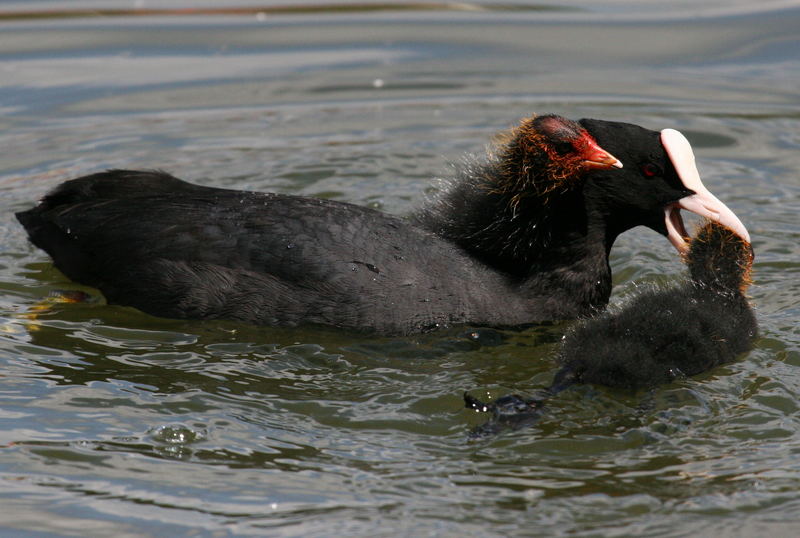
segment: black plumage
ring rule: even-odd
[[[728,362],[750,349],[757,334],[757,321],[744,292],[750,283],[750,273],[753,256],[750,244],[730,229],[715,222],[707,222],[698,231],[685,257],[689,275],[686,282],[673,286],[656,288],[641,292],[621,309],[605,312],[574,326],[564,337],[558,359],[561,365],[550,387],[532,399],[510,394],[489,405],[465,394],[467,408],[493,412],[493,419],[476,431],[476,436],[491,433],[503,427],[521,427],[536,420],[546,399],[576,384],[589,383],[624,389],[650,388],[683,377],[696,375]]]
[[[554,115],[528,118],[498,141],[487,162],[468,167],[442,194],[407,220],[343,202],[196,186],[162,172],[113,170],[67,181],[50,192],[35,208],[17,214],[32,242],[49,253],[60,270],[71,279],[100,289],[110,303],[129,305],[158,316],[195,319],[229,319],[258,324],[282,326],[316,324],[381,334],[407,334],[454,324],[512,326],[586,315],[607,304],[612,284],[607,255],[617,235],[641,223],[666,234],[671,222],[663,214],[696,192],[686,186],[659,134],[630,124],[589,120],[575,122]]]

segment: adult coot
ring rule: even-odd
[[[589,383],[627,389],[649,388],[681,377],[695,375],[732,360],[750,348],[757,333],[757,321],[744,293],[748,287],[753,256],[750,243],[730,229],[716,222],[707,222],[699,230],[684,258],[691,278],[680,285],[644,291],[618,312],[607,311],[575,326],[565,335],[559,355],[561,368],[555,375],[552,385],[533,399],[510,394],[488,405],[465,393],[466,407],[480,411],[492,411],[493,418],[474,432],[475,437],[495,432],[504,427],[520,428],[537,420],[546,399],[575,384]]]
[[[618,234],[643,224],[667,236],[680,251],[685,247],[681,208],[717,219],[746,236],[746,229],[730,210],[702,186],[688,141],[675,130],[655,132],[630,124],[586,119],[577,122],[553,115],[527,118],[500,138],[485,163],[467,166],[447,189],[408,220],[363,207],[335,201],[205,187],[189,184],[162,172],[113,170],[68,181],[53,189],[35,208],[17,214],[32,242],[49,253],[60,270],[72,280],[99,288],[110,303],[129,305],[158,316],[197,319],[227,319],[267,325],[317,324],[382,334],[409,334],[451,324],[510,326],[586,315],[607,303],[612,285],[607,255]]]

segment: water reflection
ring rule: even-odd
[[[798,7],[793,3],[711,2],[684,12],[676,2],[558,3],[579,11],[509,11],[498,1],[487,12],[420,10],[239,16],[0,20],[0,144],[5,150],[0,161],[2,298],[0,448],[5,527],[57,532],[183,534],[190,533],[376,534],[389,527],[398,534],[603,534],[776,532],[796,519],[797,470],[799,377],[797,216],[800,196],[800,112],[796,100]],[[554,369],[552,357],[564,325],[510,331],[464,328],[408,339],[374,339],[313,329],[293,331],[165,320],[101,303],[53,304],[45,311],[31,311],[54,289],[74,289],[26,239],[10,213],[28,206],[60,180],[109,167],[159,167],[202,184],[326,196],[406,214],[464,153],[480,154],[492,134],[534,111],[611,119],[683,130],[695,145],[705,183],[739,214],[754,236],[757,280],[752,290],[763,334],[754,352],[729,366],[643,395],[586,387],[561,395],[535,428],[477,444],[465,444],[466,433],[483,419],[462,408],[463,390],[493,398],[548,385]],[[617,302],[649,282],[667,279],[683,270],[664,239],[643,229],[623,235],[612,253]]]

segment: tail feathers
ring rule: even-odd
[[[91,257],[86,256],[64,230],[61,229],[58,225],[47,219],[38,206],[30,210],[16,214],[17,219],[22,223],[26,230],[32,243],[48,253],[54,261],[57,268],[69,278],[90,286],[97,286],[98,282],[95,275]]]
[[[155,194],[160,192],[171,193],[189,188],[202,188],[187,183],[167,173],[155,170],[145,171],[122,170],[116,169],[89,175],[64,182],[48,193],[40,202],[38,209],[45,211],[68,207],[85,202],[107,199],[114,199]]]
[[[82,250],[81,246],[70,234],[69,225],[64,225],[63,216],[78,206],[101,203],[105,200],[122,199],[138,196],[165,193],[178,196],[194,189],[205,189],[184,182],[164,172],[151,171],[109,170],[104,172],[88,175],[62,183],[47,194],[38,205],[28,210],[16,213],[16,217],[26,230],[32,243],[47,252],[54,260],[58,268],[68,277],[89,285],[96,285],[95,270],[92,266],[94,257]]]

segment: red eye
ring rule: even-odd
[[[652,177],[657,176],[663,174],[659,166],[653,163],[647,163],[642,165],[641,169],[643,174],[647,177]]]

